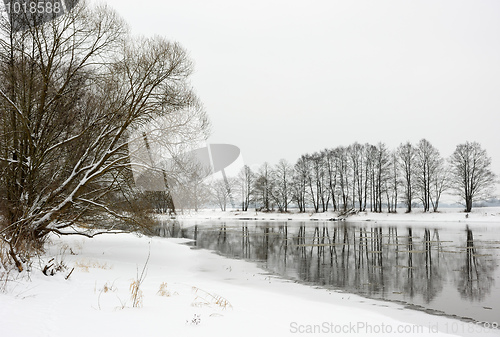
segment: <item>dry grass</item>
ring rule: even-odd
[[[0,241],[0,270],[5,269],[9,262],[8,255],[7,247],[3,241]]]
[[[1,265],[0,266],[0,293],[6,293],[8,289],[8,283],[11,279],[10,278],[11,269],[3,269]]]
[[[157,295],[165,297],[169,297],[173,295],[171,293],[167,288],[167,284],[168,283],[164,282],[160,284],[160,287],[157,293]]]
[[[102,292],[106,293],[109,292],[113,292],[117,290],[113,283],[110,285],[108,285],[108,282],[106,282],[103,287],[102,290]]]
[[[137,270],[136,279],[132,281],[129,288],[131,295],[132,304],[134,308],[142,307],[143,305],[143,294],[141,290],[140,291],[140,287],[144,281],[147,275],[147,270],[148,264],[150,257],[150,250],[149,250],[147,258],[141,273],[139,276],[139,270],[137,266]]]
[[[210,293],[197,287],[193,286],[192,288],[193,292],[197,295],[192,304],[194,306],[206,306],[215,305],[223,309],[231,309],[233,308],[229,301],[223,297],[219,295]]]
[[[28,268],[21,273],[16,267],[9,255],[9,249],[8,245],[4,242],[0,240],[0,293],[8,293],[13,289],[9,287],[9,284],[15,283],[20,278],[26,277],[29,279],[30,275],[31,265],[31,261],[26,261]]]
[[[143,294],[141,290],[140,291],[140,286],[142,282],[138,279],[135,280],[134,279],[130,285],[129,289],[131,293],[131,298],[133,307],[138,308],[142,307],[143,305]]]
[[[100,302],[101,296],[104,293],[116,292],[117,290],[117,289],[114,284],[114,282],[110,284],[109,285],[107,281],[100,290],[99,288],[98,302],[98,306],[99,310],[101,310],[101,306]],[[96,288],[94,288],[94,293],[96,292]],[[122,307],[123,309],[124,305],[122,302]],[[121,300],[120,301],[121,303]]]
[[[98,261],[86,260],[82,260],[80,261],[75,262],[75,268],[79,268],[81,270],[88,273],[90,268],[95,268],[99,269],[108,270],[113,268],[106,263],[103,263]]]
[[[64,243],[60,245],[60,250],[59,255],[63,255],[62,256],[69,254],[68,253],[71,255],[77,255],[79,254],[75,252],[72,247],[65,243]],[[79,243],[75,243],[75,249],[77,252],[82,249],[82,245]]]
[[[0,292],[4,292],[6,291],[7,283],[10,271],[9,264],[7,248],[3,241],[0,241]]]

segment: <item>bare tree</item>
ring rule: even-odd
[[[375,212],[382,212],[382,197],[385,191],[386,185],[385,183],[389,176],[390,158],[386,145],[382,143],[378,143],[377,146],[369,146],[369,157],[368,164],[370,168],[370,178],[371,210]]]
[[[430,189],[431,191],[430,198],[434,213],[438,211],[439,203],[442,193],[447,190],[450,186],[450,181],[448,169],[445,164],[444,158],[439,157],[436,168],[433,176],[432,176]]]
[[[402,144],[398,147],[397,151],[399,162],[399,166],[402,173],[402,185],[404,189],[403,198],[404,202],[406,205],[406,212],[408,213],[412,211],[412,205],[414,196],[415,174],[415,166],[416,150],[413,145],[409,142]]]
[[[179,44],[160,38],[131,39],[122,21],[115,13],[104,6],[92,7],[82,2],[70,12],[43,25],[32,26],[21,32],[14,33],[6,20],[0,18],[0,138],[0,161],[3,173],[0,179],[0,238],[10,246],[10,254],[18,269],[22,270],[22,262],[30,250],[42,248],[45,239],[49,233],[95,235],[95,229],[138,228],[148,223],[145,208],[136,201],[138,191],[134,188],[128,144],[134,131],[155,118],[165,119],[184,114],[193,114],[202,119],[202,128],[206,128],[206,117],[187,80],[192,71],[192,64]],[[83,231],[78,225],[83,223],[90,231]]]
[[[273,180],[271,193],[272,197],[276,204],[280,212],[288,212],[288,206],[292,199],[291,195],[292,189],[291,185],[294,171],[293,172],[293,167],[289,162],[282,158],[275,167],[273,171],[272,180]]]
[[[306,189],[308,185],[309,165],[306,156],[302,155],[297,161],[294,167],[293,186],[293,198],[297,204],[300,213],[306,212],[307,198],[307,194]]]
[[[473,206],[473,202],[487,197],[496,183],[495,179],[495,175],[491,170],[491,158],[487,156],[486,150],[482,149],[479,143],[475,142],[467,142],[457,146],[450,158],[451,174],[452,172],[451,183],[456,193],[463,201],[465,205],[465,211],[470,212]]]
[[[196,211],[210,199],[210,187],[207,178],[211,173],[211,169],[192,159],[188,158],[183,158],[183,160],[179,159],[175,161],[176,164],[174,169],[170,168],[168,178],[171,191],[176,208],[185,209],[193,209]]]
[[[363,202],[366,198],[366,185],[365,187],[366,181],[366,155],[365,157],[366,146],[360,144],[356,142],[347,148],[350,154],[350,161],[352,165],[353,182],[352,183],[353,207],[354,209],[356,207],[355,203],[357,198],[358,207],[359,211],[363,211],[366,206]]]
[[[387,207],[389,213],[395,213],[397,210],[398,197],[399,181],[400,180],[399,173],[400,172],[398,162],[398,158],[396,152],[392,152],[389,156],[390,157],[389,162],[389,168],[388,166],[389,175],[385,182],[385,189],[387,200]]]
[[[367,200],[369,195],[372,195],[370,191],[371,191],[370,180],[371,182],[371,171],[373,166],[372,153],[373,146],[367,143],[365,144],[364,145],[364,172],[365,170],[364,177],[364,189],[363,206],[363,210],[366,210],[367,204]],[[372,210],[372,202],[370,202],[370,207]]]
[[[330,194],[330,199],[332,202],[334,212],[338,210],[338,206],[337,189],[338,161],[337,157],[338,153],[337,149],[329,149],[324,151],[324,163],[327,177],[328,187],[328,191]]]
[[[430,211],[431,199],[431,185],[439,166],[440,160],[440,156],[439,152],[430,142],[423,138],[418,144],[416,152],[417,172],[417,185],[423,206],[424,212]]]
[[[350,175],[351,166],[350,166],[348,149],[344,147],[338,147],[338,154],[337,158],[338,162],[338,172],[339,186],[341,194],[342,205],[344,213],[348,209],[350,202],[350,189],[349,187],[351,179],[350,180],[351,173]]]
[[[328,206],[329,200],[329,196],[327,180],[327,176],[324,163],[324,158],[323,153],[316,152],[311,155],[307,155],[306,158],[308,165],[308,171],[307,180],[311,199],[315,212],[319,212],[321,206],[321,211],[326,211]]]
[[[321,202],[322,212],[326,212],[328,209],[330,201],[329,183],[328,179],[329,179],[326,162],[326,151],[321,151],[323,152],[318,153],[319,161],[319,173],[318,177],[320,190],[320,198]]]
[[[249,166],[245,165],[242,169],[238,176],[238,178],[241,190],[242,206],[242,211],[247,211],[251,201],[254,191],[254,187],[255,175]]]
[[[377,148],[373,145],[368,145],[366,151],[366,163],[368,182],[367,187],[368,185],[368,190],[370,209],[371,212],[379,210],[376,204],[376,187],[375,189],[376,183],[376,172],[375,167]]]
[[[256,196],[259,196],[260,198],[262,209],[266,211],[270,211],[273,208],[271,204],[272,200],[271,201],[272,179],[273,172],[271,167],[268,162],[264,162],[259,169],[257,176],[254,183],[254,189]]]
[[[211,193],[213,199],[219,206],[222,211],[226,211],[227,205],[231,201],[230,199],[235,183],[234,179],[229,179],[228,185],[224,179],[218,179],[213,181],[210,185]],[[229,189],[228,187],[229,184]]]

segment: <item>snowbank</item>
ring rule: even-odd
[[[31,274],[8,283],[4,293],[0,294],[0,336],[264,336],[283,336],[312,333],[354,335],[368,335],[443,336],[449,334],[468,336],[500,336],[500,331],[485,330],[482,326],[406,309],[397,304],[366,299],[355,295],[314,288],[280,279],[266,273],[254,264],[245,261],[228,259],[204,250],[193,250],[181,243],[187,240],[140,237],[129,234],[99,236],[93,239],[74,237],[54,238],[44,259],[34,261]],[[140,288],[142,308],[134,308],[130,295],[130,285],[141,271],[149,255],[147,273]],[[64,264],[67,269],[46,277],[41,271],[52,256],[56,265]],[[65,279],[72,268],[76,268],[69,278]]]

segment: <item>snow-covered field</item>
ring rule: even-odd
[[[0,336],[242,336],[282,336],[316,332],[321,334],[366,335],[440,336],[449,334],[467,336],[500,336],[500,330],[486,330],[483,326],[406,309],[397,304],[366,299],[355,295],[314,288],[280,279],[266,273],[253,263],[225,258],[205,250],[193,250],[182,244],[186,240],[142,237],[130,234],[102,235],[93,239],[77,237],[53,238],[45,258],[33,261],[32,272],[0,286]],[[130,289],[131,284],[144,267],[149,254],[147,273],[140,287],[142,294],[139,307],[133,307]],[[63,264],[68,268],[52,276],[45,276],[41,271],[52,256],[56,265]],[[75,268],[68,280],[64,278]]]

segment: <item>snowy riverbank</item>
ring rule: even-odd
[[[205,250],[193,250],[181,243],[186,240],[140,237],[129,234],[99,236],[93,239],[74,237],[54,238],[44,259],[33,261],[32,272],[27,276],[8,282],[0,296],[0,324],[2,336],[244,336],[284,336],[310,332],[370,335],[389,334],[411,336],[442,336],[448,334],[467,336],[500,336],[500,331],[485,330],[482,326],[406,309],[397,304],[366,299],[355,295],[318,289],[277,278],[264,272],[253,263],[225,258]],[[142,308],[133,308],[129,288],[134,278],[141,272],[150,251],[150,258],[147,265],[147,274],[140,288],[142,292]],[[45,276],[41,271],[53,256],[68,268],[51,276]],[[71,268],[75,268],[69,279],[65,279]]]
[[[347,217],[339,217],[348,221],[370,221],[393,222],[449,222],[474,223],[500,223],[500,207],[485,207],[473,209],[471,213],[465,213],[462,208],[444,208],[437,212],[428,212],[424,213],[421,209],[416,209],[409,213],[405,213],[405,209],[398,209],[396,213],[389,213],[357,212]],[[307,213],[299,213],[295,211],[284,213],[275,212],[237,211],[222,211],[214,209],[205,209],[197,212],[191,211],[187,211],[177,216],[178,219],[187,220],[250,220],[309,221],[316,221],[339,220],[338,213],[330,211],[319,213],[305,212]]]

